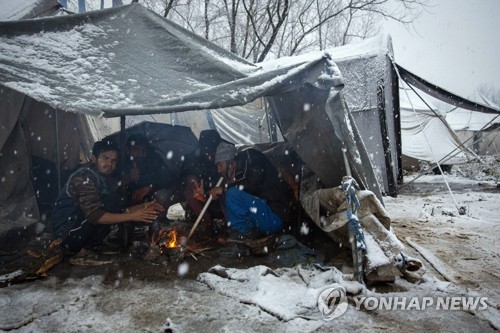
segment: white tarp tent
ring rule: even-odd
[[[441,164],[462,164],[474,158],[473,154],[465,148],[456,135],[446,122],[445,114],[441,111],[429,101],[424,101],[411,90],[407,89],[400,92],[401,127],[402,145],[402,151],[404,156],[410,157],[418,160],[432,162],[438,161]]]
[[[500,117],[499,115],[476,112],[461,108],[455,108],[446,114],[446,119],[452,128],[457,134],[462,142],[475,151],[478,155],[496,155],[500,154]],[[500,107],[476,91],[471,97],[471,99],[481,101],[487,105],[498,109]]]

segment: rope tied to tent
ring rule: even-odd
[[[459,214],[460,215],[466,215],[466,210],[464,206],[459,206],[455,198],[447,180],[442,169],[439,161],[436,157],[433,150],[429,140],[423,128],[422,124],[407,92],[407,88],[405,88],[404,91],[417,120],[418,120],[419,126],[428,146],[432,156],[437,166],[446,185],[452,199]],[[390,56],[391,63],[392,63],[395,71],[399,79],[403,84],[404,87],[406,85],[416,93],[412,87],[402,78],[399,72],[396,64],[392,56]],[[417,94],[421,99],[425,103],[427,104],[421,97]]]
[[[356,246],[365,251],[366,247],[364,237],[359,220],[356,214],[357,211],[360,206],[360,202],[356,194],[356,191],[359,190],[359,186],[355,180],[351,177],[347,176],[342,179],[341,187],[345,192],[346,198],[346,202],[348,207],[346,213],[348,220],[348,227],[351,234],[351,230],[355,236],[356,234],[359,244]]]
[[[350,176],[344,176],[341,183],[341,187],[345,193],[347,206],[346,213],[348,220],[349,241],[351,244],[352,255],[353,259],[354,273],[355,277],[358,282],[363,283],[363,278],[364,270],[363,266],[364,260],[364,253],[366,250],[366,245],[364,235],[358,218],[356,214],[357,211],[360,206],[360,202],[355,192],[360,189],[356,181]]]

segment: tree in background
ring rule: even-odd
[[[107,6],[111,2],[113,6],[134,2],[138,2],[153,11],[223,47],[240,56],[253,62],[261,62],[266,59],[299,54],[343,45],[377,35],[380,29],[379,22],[383,20],[395,20],[409,26],[427,7],[428,0],[124,0],[106,0]],[[105,5],[105,0],[60,0],[69,4],[67,8],[85,5],[87,10],[102,9]]]
[[[411,24],[427,6],[427,0],[224,0],[138,0],[146,7],[161,14],[184,27],[214,42],[230,51],[254,62],[260,62],[266,59],[299,54],[306,52],[344,45],[359,40],[374,36],[379,33],[378,21],[390,19],[406,24]]]

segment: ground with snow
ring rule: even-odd
[[[403,188],[397,198],[384,198],[396,234],[406,247],[406,253],[422,260],[428,271],[422,283],[414,284],[399,278],[394,284],[359,288],[340,271],[333,268],[325,271],[307,265],[285,268],[266,269],[271,263],[262,258],[247,262],[235,262],[225,261],[223,266],[216,260],[190,259],[187,265],[180,266],[172,261],[161,264],[131,262],[127,265],[126,258],[114,259],[112,264],[95,268],[72,267],[65,264],[54,268],[47,279],[0,288],[0,331],[19,332],[194,332],[202,331],[233,332],[320,332],[356,330],[364,332],[383,331],[429,332],[446,331],[494,331],[500,328],[499,314],[500,260],[500,190],[498,186],[498,162],[490,162],[490,172],[483,172],[484,166],[454,167],[452,174],[445,177],[448,187],[440,175],[423,176]],[[405,310],[357,310],[352,296],[360,290],[363,296],[433,297],[479,296],[487,298],[488,309],[484,310],[436,310],[432,308]],[[348,289],[350,301],[347,313],[330,321],[323,320],[316,304],[316,299],[321,288],[339,283]],[[465,215],[458,215],[459,207],[465,207]],[[409,175],[405,179],[406,184],[416,176]],[[208,269],[215,265],[218,275]],[[155,272],[148,276],[145,271]]]

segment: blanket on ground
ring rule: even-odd
[[[241,302],[254,305],[284,321],[288,321],[298,318],[321,319],[317,304],[318,295],[325,289],[340,284],[345,288],[347,293],[357,294],[364,289],[363,285],[355,281],[349,281],[347,276],[335,268],[331,267],[321,269],[311,266],[306,268],[299,266],[292,268],[281,268],[274,270],[262,265],[244,269],[228,268],[217,265],[206,272],[199,275],[197,280],[222,294],[237,299]]]

